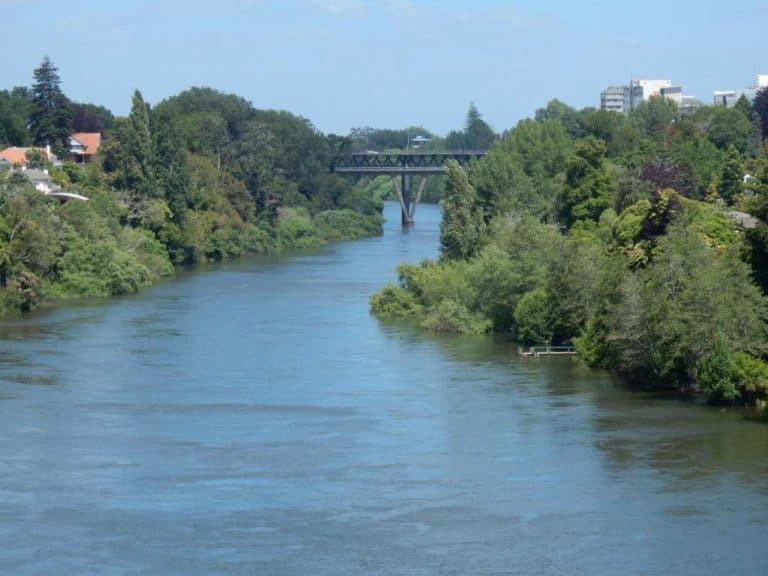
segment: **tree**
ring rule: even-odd
[[[113,128],[114,122],[114,115],[107,108],[93,104],[87,103],[72,103],[71,106],[73,114],[72,125],[73,132],[97,132],[102,133],[107,129]]]
[[[38,148],[32,148],[26,152],[27,168],[43,169],[48,167],[49,163],[48,157],[44,151]]]
[[[742,113],[742,111],[736,108],[712,107],[712,115],[710,123],[706,133],[707,137],[719,148],[725,150],[731,145],[735,145],[741,154],[745,154],[748,150],[752,133],[752,127],[748,116]]]
[[[483,120],[474,103],[470,103],[465,124],[465,131],[470,149],[481,150],[488,150],[496,140],[496,135],[490,126]]]
[[[60,88],[60,79],[57,73],[58,69],[53,64],[48,57],[45,57],[40,66],[34,72],[34,82],[31,93],[31,106],[29,124],[34,143],[43,146],[50,144],[56,152],[60,153],[66,150],[66,141],[69,135],[72,114],[68,100]]]
[[[548,120],[557,120],[561,123],[572,138],[577,139],[586,135],[580,116],[583,117],[584,113],[580,114],[577,110],[557,99],[550,100],[546,107],[537,109],[535,115],[535,120],[541,122]],[[588,109],[584,112],[590,113],[595,110]]]
[[[156,195],[153,167],[153,144],[150,123],[150,107],[144,101],[140,92],[136,90],[133,95],[131,112],[127,118],[119,118],[115,123],[111,138],[104,143],[104,169],[112,175],[113,183],[117,188],[134,191],[144,196],[151,196]]]
[[[170,114],[167,109],[154,110],[151,116],[151,127],[153,152],[152,157],[152,170],[157,182],[174,217],[175,221],[182,222],[187,205],[187,191],[189,184],[189,177],[184,140],[178,119]]]
[[[635,122],[642,132],[657,142],[663,142],[669,134],[671,126],[679,119],[679,110],[676,103],[664,97],[652,96],[649,100],[641,102],[639,106],[630,112],[630,119]]]
[[[528,212],[540,218],[551,216],[551,202],[542,195],[542,191],[534,186],[531,179],[521,170],[517,157],[504,146],[497,146],[485,157],[474,166],[471,175],[471,182],[476,191],[486,224],[495,217],[514,212]]]
[[[606,147],[603,141],[597,139],[592,136],[588,136],[576,143],[573,154],[569,158],[566,164],[566,182],[564,214],[566,222],[569,226],[578,220],[598,220],[601,213],[612,205],[613,199],[614,179],[604,165]]]
[[[747,97],[742,93],[733,108],[740,111],[745,115],[745,117],[749,120],[751,119],[752,109],[752,105]]]
[[[745,172],[744,167],[740,153],[732,143],[727,152],[727,157],[723,168],[718,190],[720,196],[726,203],[731,204],[743,190],[743,180]]]
[[[30,99],[29,90],[25,87],[15,87],[10,92],[5,90],[0,91],[0,144],[7,144],[15,146],[28,146],[31,142],[31,137],[27,126],[30,109]]]
[[[476,205],[476,194],[470,184],[466,173],[457,162],[452,160],[447,163],[448,179],[446,183],[446,193],[441,205],[443,213],[440,228],[440,235],[441,253],[444,258],[451,260],[461,260],[470,258],[479,250],[484,226],[481,212]]]
[[[752,105],[752,109],[756,116],[763,140],[768,139],[768,86],[759,91],[756,95]]]
[[[455,131],[450,132],[446,138],[446,147],[450,150],[488,150],[496,140],[497,136],[489,125],[483,120],[474,103],[470,103],[470,105],[465,122],[464,130],[459,132]]]

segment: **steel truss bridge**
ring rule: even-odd
[[[463,166],[486,155],[486,151],[468,151],[434,152],[408,151],[410,152],[382,153],[369,152],[365,153],[351,153],[337,156],[333,159],[329,169],[332,172],[345,175],[374,177],[385,174],[390,176],[401,206],[401,217],[403,225],[409,225],[413,223],[416,211],[428,177],[445,173],[446,162],[454,160]],[[411,197],[411,176],[420,176],[415,197]]]

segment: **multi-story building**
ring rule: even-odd
[[[641,80],[632,80],[628,86],[612,86],[601,92],[601,109],[621,112],[625,114],[653,96],[661,96],[670,98],[680,106],[683,100],[682,88],[673,86],[670,80],[639,79]]]
[[[679,86],[666,86],[660,88],[660,96],[673,101],[679,106],[681,105],[683,99],[682,88]]]
[[[759,91],[768,87],[768,74],[764,73],[759,73],[755,75],[755,81],[753,86],[739,90],[722,90],[714,92],[714,105],[731,107],[735,105],[742,95],[746,97],[751,103]]]
[[[618,112],[624,114],[628,112],[631,106],[630,88],[626,86],[611,86],[601,92],[601,109]]]
[[[737,92],[733,90],[728,90],[724,91],[715,91],[714,94],[713,104],[717,106],[725,106],[730,107],[734,105],[738,99],[737,96]]]
[[[692,112],[704,104],[693,96],[683,95],[680,102],[678,104],[680,110],[682,114],[687,114]]]
[[[640,102],[635,100],[639,94],[641,101],[646,101],[653,96],[662,96],[662,89],[673,87],[671,80],[664,80],[642,79],[640,80],[632,80],[630,84],[631,88],[642,89],[638,92],[636,89],[633,93],[634,98],[632,108],[636,107]]]

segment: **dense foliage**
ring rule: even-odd
[[[626,116],[592,109],[578,111],[556,100],[504,134],[488,156],[468,169],[449,165],[443,209],[440,261],[399,267],[399,280],[371,298],[371,310],[383,318],[414,318],[433,330],[473,333],[487,331],[512,332],[524,343],[573,344],[584,363],[616,370],[645,385],[699,391],[712,402],[764,402],[768,396],[768,267],[768,151],[761,139],[763,94],[750,106],[746,100],[733,108],[704,107],[683,116],[673,102],[653,97]],[[743,229],[744,211],[759,219],[755,228]]]
[[[336,137],[325,137],[307,120],[287,112],[257,109],[244,99],[208,88],[193,88],[151,107],[138,90],[133,94],[130,115],[116,118],[105,107],[71,102],[61,91],[57,68],[46,58],[34,74],[34,87],[0,92],[0,145],[50,144],[62,158],[67,158],[66,137],[78,131],[99,131],[104,135],[97,157],[82,166],[66,160],[60,168],[50,164],[45,154],[33,149],[27,153],[28,167],[48,169],[54,181],[65,190],[82,194],[90,200],[62,203],[35,190],[20,170],[0,171],[0,315],[32,310],[48,297],[99,296],[130,293],[173,273],[173,265],[222,259],[247,253],[315,246],[333,240],[357,238],[382,233],[381,197],[327,171]]]

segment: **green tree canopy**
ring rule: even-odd
[[[569,226],[578,220],[592,220],[597,221],[601,213],[612,205],[613,201],[614,179],[605,166],[604,161],[606,147],[603,141],[597,139],[592,136],[588,136],[576,143],[573,153],[569,158],[566,164],[566,186],[564,198],[564,219]]]
[[[450,160],[446,166],[448,174],[445,196],[441,203],[443,215],[440,227],[440,235],[441,253],[444,258],[451,260],[462,260],[473,256],[480,248],[483,226],[482,214],[477,206],[477,197],[463,168],[456,161]]]

